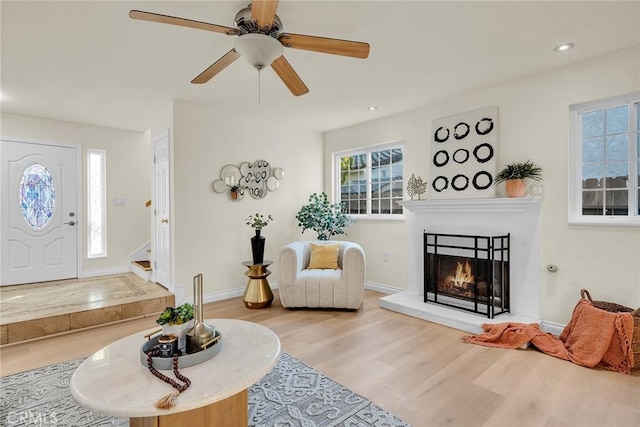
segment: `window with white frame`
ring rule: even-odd
[[[88,258],[107,257],[106,211],[106,151],[90,149],[87,152],[87,198],[88,204],[87,251]]]
[[[570,187],[569,219],[570,223],[593,224],[640,224],[640,93],[635,94],[571,106]]]
[[[335,177],[337,202],[342,204],[345,212],[351,215],[366,217],[393,217],[402,215],[402,207],[395,202],[402,201],[404,184],[403,171],[403,142],[372,146],[364,148],[334,153]]]

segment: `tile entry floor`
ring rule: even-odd
[[[2,345],[93,326],[156,314],[164,310],[165,306],[174,306],[174,295],[160,285],[146,281],[133,273],[117,275],[65,280],[0,287],[0,335]]]

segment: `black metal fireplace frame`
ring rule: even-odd
[[[424,303],[430,302],[484,315],[491,319],[498,315],[510,312],[510,271],[509,267],[510,257],[510,234],[498,236],[464,235],[456,234],[428,233],[425,229],[423,240],[424,249],[423,253],[424,281]],[[439,249],[467,252],[473,252],[474,271],[478,271],[478,265],[480,261],[485,262],[488,269],[487,276],[487,292],[486,301],[480,301],[477,280],[474,284],[474,298],[470,301],[473,307],[469,307],[461,300],[457,303],[455,298],[438,291],[437,280],[434,276],[437,272],[428,257],[442,255],[465,257],[464,255],[438,253]],[[457,242],[468,242],[467,244],[439,243],[439,240],[447,240]],[[496,287],[499,292],[500,298],[496,298]],[[498,282],[495,277],[501,278]],[[444,300],[438,296],[446,297]],[[455,302],[446,302],[451,300]]]

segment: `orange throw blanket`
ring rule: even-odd
[[[483,324],[484,333],[480,335],[463,337],[464,342],[487,346],[514,349],[522,346],[529,342],[546,354],[590,368],[599,367],[623,373],[629,374],[634,364],[634,357],[631,345],[634,323],[631,313],[612,313],[596,308],[586,299],[581,299],[574,309],[571,319],[559,337],[541,331],[538,324],[513,323]]]

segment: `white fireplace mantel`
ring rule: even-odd
[[[541,198],[530,198],[498,198],[476,199],[425,200],[408,200],[396,202],[411,212],[422,213],[443,212],[447,213],[452,212],[458,212],[463,209],[465,212],[484,213],[512,213],[525,212],[540,204]]]
[[[474,333],[480,333],[482,323],[515,322],[536,323],[541,321],[541,221],[540,217],[542,198],[517,198],[460,199],[444,200],[408,200],[399,202],[405,209],[405,218],[408,224],[409,240],[407,290],[381,298],[381,307]],[[423,234],[426,230],[430,233],[484,235],[503,235],[509,233],[511,242],[510,267],[511,313],[497,316],[491,320],[485,316],[431,303],[424,303]]]

